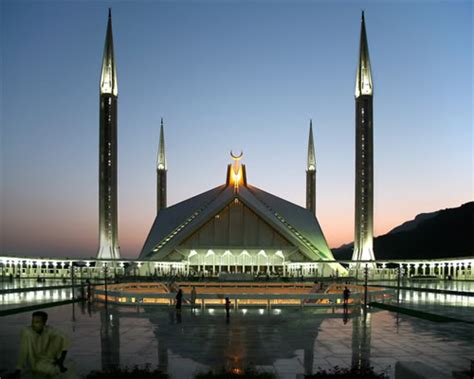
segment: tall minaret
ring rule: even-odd
[[[365,26],[364,12],[362,12],[361,27],[359,60],[357,70],[355,94],[356,138],[355,148],[356,152],[355,177],[355,227],[353,260],[374,260],[373,243],[373,87],[371,70]]]
[[[306,208],[312,211],[313,214],[316,214],[316,166],[315,151],[313,137],[312,124],[312,120],[310,120],[309,138],[308,145],[307,161],[306,178]]]
[[[159,142],[159,146],[157,158],[157,214],[161,211],[159,210],[166,208],[167,204],[167,185],[166,181],[167,177],[167,165],[165,153],[165,146],[163,126],[163,119],[161,119],[160,135]]]
[[[114,57],[111,12],[109,8],[108,21],[101,73],[100,86],[100,125],[99,148],[99,245],[97,256],[98,259],[120,259],[120,254],[118,239],[117,216],[117,97],[118,93],[116,67]]]

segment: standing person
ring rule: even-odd
[[[195,304],[196,298],[196,291],[195,286],[193,286],[191,292],[191,302],[192,310],[194,311]]]
[[[83,303],[86,299],[86,295],[85,292],[86,292],[85,288],[85,284],[83,283],[81,283],[80,290],[80,299]]]
[[[183,293],[181,289],[179,289],[177,294],[176,297],[176,308],[177,312],[179,312],[181,311],[182,303]]]
[[[225,301],[226,317],[229,318],[230,316],[230,309],[231,303],[229,297],[227,297],[226,296]]]
[[[32,319],[31,326],[22,329],[20,353],[16,370],[14,376],[19,377],[26,364],[29,364],[32,372],[48,376],[55,376],[68,370],[64,365],[64,361],[69,347],[69,343],[68,339],[51,327],[46,324],[48,317],[48,313],[41,311],[37,311],[32,314]]]
[[[89,279],[86,280],[87,288],[87,301],[90,302],[92,297],[92,287],[91,283]]]
[[[343,300],[345,306],[346,304],[347,306],[348,302],[350,295],[351,291],[349,290],[347,286],[345,286],[345,288],[343,292]]]

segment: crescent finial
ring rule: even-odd
[[[239,155],[235,155],[231,149],[230,153],[231,157],[234,161],[237,161],[241,159],[243,155],[243,151],[241,150]]]

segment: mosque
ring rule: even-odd
[[[306,204],[304,208],[248,183],[246,166],[241,163],[244,154],[231,152],[231,162],[223,173],[223,184],[171,206],[167,205],[167,166],[163,122],[161,126],[156,170],[157,178],[157,213],[140,253],[133,259],[122,259],[118,240],[117,205],[117,128],[118,88],[112,29],[112,19],[110,9],[108,20],[100,80],[99,172],[99,245],[96,257],[58,258],[0,256],[0,276],[69,278],[73,281],[76,274],[80,279],[129,274],[144,276],[167,274],[246,275],[269,275],[333,276],[358,275],[363,267],[367,267],[371,278],[394,280],[402,271],[412,275],[436,275],[441,278],[451,275],[456,279],[472,279],[474,274],[472,257],[445,259],[408,260],[404,259],[382,260],[375,261],[373,249],[373,84],[366,32],[364,12],[361,19],[359,55],[355,84],[355,196],[354,249],[352,260],[335,261],[316,216],[316,161],[312,126],[310,122],[306,174]]]
[[[158,196],[159,204],[158,213],[140,254],[139,260],[168,261],[184,262],[186,272],[204,272],[215,275],[223,272],[230,273],[250,273],[286,274],[287,269],[295,269],[300,263],[304,263],[305,273],[343,275],[347,270],[338,263],[331,263],[334,259],[314,212],[314,185],[308,186],[307,198],[311,200],[309,209],[303,208],[247,183],[246,166],[240,163],[243,154],[235,155],[231,154],[234,163],[227,166],[225,183],[170,207],[163,207],[162,197]],[[158,173],[158,193],[166,195],[166,191]],[[158,167],[166,167],[165,161],[159,159],[165,156],[159,153]],[[163,139],[161,139],[160,152],[163,152]],[[314,151],[308,155],[313,158]]]
[[[163,124],[162,120],[157,161],[157,215],[137,260],[153,262],[155,271],[167,270],[171,264],[181,272],[207,273],[215,275],[223,273],[274,274],[285,275],[289,272],[303,275],[336,276],[347,274],[347,269],[335,261],[316,216],[316,162],[312,126],[310,121],[306,174],[306,208],[292,203],[248,183],[245,164],[241,164],[242,154],[230,153],[233,163],[228,165],[225,177],[225,183],[172,206],[167,207],[167,168]],[[109,13],[100,84],[100,148],[99,171],[99,240],[98,259],[120,259],[117,224],[117,125],[118,87],[113,45],[111,13]],[[366,37],[364,15],[362,14],[359,63],[357,71],[356,84],[356,222],[354,260],[374,260],[372,248],[373,231],[372,108],[372,77]]]

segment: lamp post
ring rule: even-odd
[[[399,266],[397,270],[397,303],[399,303],[400,299],[400,289],[401,281],[402,267],[400,263]]]
[[[75,298],[75,285],[74,270],[74,266],[73,262],[70,262],[71,281],[71,285],[72,299],[73,301]]]

